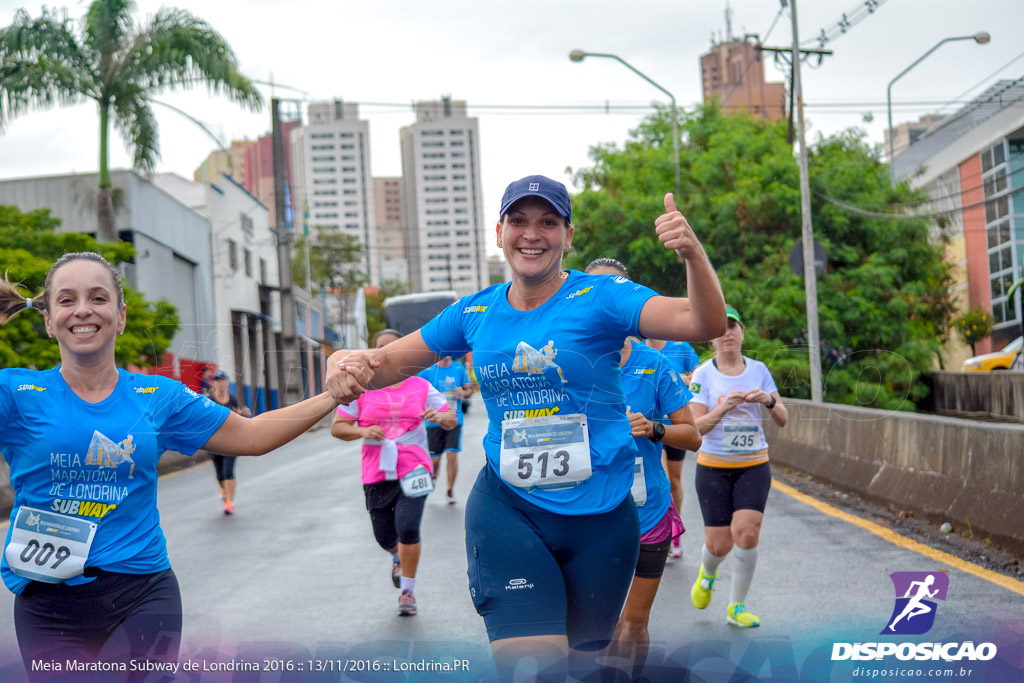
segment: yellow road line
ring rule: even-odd
[[[883,526],[838,509],[798,491],[792,487],[773,478],[772,486],[781,492],[824,513],[860,527],[898,546],[913,551],[1000,586],[1018,594],[1024,596],[1024,582],[1019,581],[984,568],[918,542],[907,538]]]

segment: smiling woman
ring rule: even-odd
[[[689,299],[664,297],[623,277],[597,276],[562,270],[561,257],[574,244],[571,199],[563,184],[536,174],[510,183],[503,197],[494,235],[509,264],[513,279],[461,299],[418,330],[369,353],[338,351],[331,359],[346,364],[346,372],[371,373],[371,389],[388,386],[448,356],[457,357],[470,352],[490,423],[483,445],[486,462],[465,505],[466,547],[471,598],[486,627],[500,679],[514,679],[521,659],[528,659],[539,678],[564,679],[570,667],[579,679],[601,665],[632,580],[640,545],[639,520],[630,494],[637,451],[624,401],[619,360],[627,336],[704,340],[720,335],[725,326],[725,305],[706,253],[669,194],[664,196],[665,212],[652,221],[661,244],[686,264]]]
[[[112,266],[99,254],[84,252],[63,255],[49,270],[42,294],[26,298],[5,276],[0,281],[0,325],[27,308],[42,311],[47,333],[59,343],[61,364],[50,370],[0,368],[0,452],[8,462],[15,500],[0,567],[1,579],[15,595],[15,623],[19,647],[26,663],[39,660],[93,662],[101,655],[104,662],[176,662],[182,624],[181,595],[169,561],[156,507],[157,463],[164,450],[175,450],[189,455],[201,448],[232,455],[260,455],[289,442],[357,393],[349,390],[352,380],[336,367],[327,374],[328,393],[248,420],[170,378],[130,373],[115,366],[114,344],[125,325],[127,313],[120,280]],[[43,675],[27,666],[30,681]]]

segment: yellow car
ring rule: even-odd
[[[963,372],[983,372],[997,370],[1006,370],[1010,369],[1024,342],[1024,336],[1015,339],[999,351],[975,356],[964,361],[962,367]]]

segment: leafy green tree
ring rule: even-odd
[[[309,237],[310,253],[311,293],[316,294],[321,286],[338,294],[340,320],[335,321],[342,325],[349,316],[348,305],[349,295],[368,281],[363,258],[365,249],[357,238],[335,229],[315,226]],[[302,284],[306,283],[306,236],[299,236],[293,247],[292,264],[293,282]]]
[[[971,347],[972,355],[976,355],[976,343],[990,336],[992,329],[992,315],[983,308],[977,307],[971,309],[955,319],[953,325],[962,341]]]
[[[144,25],[137,25],[131,17],[136,5],[132,0],[93,0],[81,24],[81,31],[75,32],[63,12],[44,7],[40,16],[32,19],[24,9],[18,10],[11,25],[0,30],[0,131],[7,121],[32,109],[47,109],[55,105],[74,105],[90,99],[98,104],[100,120],[99,183],[97,206],[98,232],[101,241],[117,240],[111,179],[109,173],[109,129],[112,121],[134,154],[133,168],[147,173],[153,171],[158,154],[158,131],[150,100],[155,93],[206,83],[213,92],[223,92],[230,98],[257,110],[263,100],[253,84],[238,71],[237,59],[224,39],[205,22],[183,10],[162,8]]]
[[[383,302],[388,297],[411,293],[411,287],[409,283],[403,280],[391,279],[382,282],[376,293],[366,295],[365,300],[368,333],[369,337],[368,341],[372,341],[373,337],[380,331],[386,328]]]
[[[79,233],[55,233],[59,221],[51,216],[47,209],[23,213],[13,206],[0,205],[0,266],[13,281],[22,283],[26,296],[34,296],[42,291],[46,275],[55,260],[67,252],[96,251],[114,265],[134,257],[134,246],[125,242],[99,244],[92,236]],[[158,364],[180,326],[175,307],[165,301],[149,302],[137,291],[124,285],[125,300],[128,312],[124,334],[117,337],[115,349],[116,363],[123,367],[130,365],[147,366]],[[46,335],[42,316],[30,311],[24,311],[0,328],[0,367],[31,367],[42,369],[56,366],[60,361],[58,345]]]
[[[921,198],[904,187],[892,190],[887,170],[859,131],[852,130],[818,141],[809,152],[814,238],[826,248],[830,267],[817,283],[825,400],[890,409],[911,409],[927,390],[916,378],[931,365],[949,331],[953,307],[947,291],[952,280],[940,246],[930,240],[927,220],[885,219],[839,207],[827,198],[873,207],[876,214],[889,205]],[[793,150],[785,141],[785,125],[742,116],[726,116],[712,105],[685,116],[681,122],[682,195],[675,198],[715,265],[727,300],[742,312],[747,323],[745,352],[768,363],[784,396],[810,398],[804,282],[789,266],[789,251],[801,241],[799,173]],[[569,264],[581,268],[594,258],[612,256],[625,262],[636,280],[668,295],[685,295],[685,269],[660,245],[652,221],[663,212],[663,195],[673,187],[672,145],[662,143],[672,130],[665,111],[643,122],[623,145],[602,145],[591,149],[593,167],[577,171],[574,177],[583,190],[574,200],[575,241]]]

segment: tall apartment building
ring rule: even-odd
[[[219,182],[220,176],[225,173],[241,183],[244,179],[244,161],[245,151],[255,143],[251,140],[235,140],[230,143],[229,149],[225,150],[221,149],[211,152],[193,174],[194,182],[206,184]]]
[[[406,235],[410,279],[414,291],[456,290],[462,296],[488,286],[489,282],[485,245],[486,238],[480,174],[479,131],[477,119],[467,116],[466,102],[444,98],[438,101],[417,102],[415,106],[416,122],[401,129],[403,216],[408,228]]]
[[[375,215],[377,223],[377,239],[381,282],[389,280],[409,281],[409,271],[406,250],[406,229],[402,212],[402,177],[375,177],[373,181],[374,187]]]
[[[258,199],[269,211],[270,226],[277,226],[275,195],[273,148],[272,135],[266,135],[259,138],[243,151],[243,174],[241,178],[244,188]],[[290,148],[287,144],[289,132],[300,125],[300,121],[286,121],[281,124],[285,142],[285,179],[288,186],[293,189],[295,183]]]
[[[291,193],[298,223],[307,212],[310,231],[316,226],[337,230],[357,238],[364,247],[364,268],[371,285],[378,286],[380,279],[373,183],[371,174],[368,123],[358,119],[358,104],[336,101],[309,104],[307,125],[293,129],[290,138],[295,181]]]
[[[748,40],[749,36],[740,41],[729,36],[724,43],[714,44],[709,52],[700,57],[704,102],[708,103],[716,93],[725,112],[744,110],[756,117],[778,120],[786,118],[786,87],[782,82],[765,83],[762,53],[755,49],[756,43]]]

